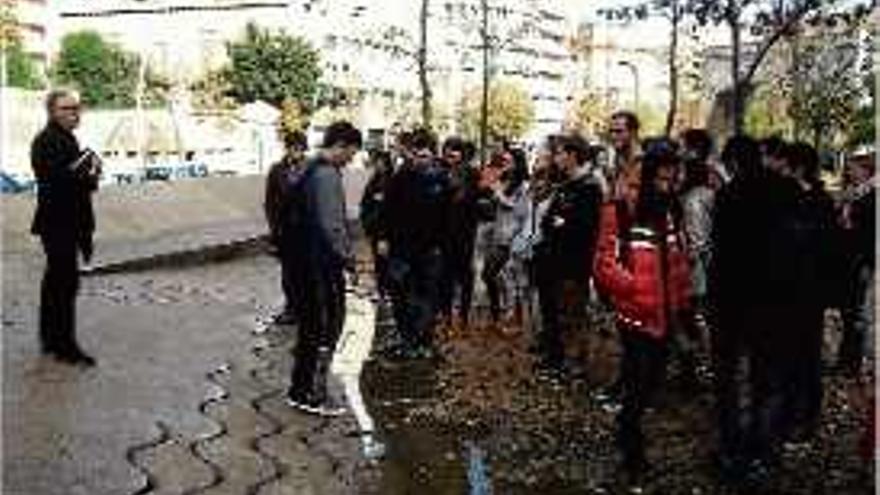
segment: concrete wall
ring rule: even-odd
[[[223,243],[262,234],[266,231],[262,209],[264,175],[243,177],[195,179],[170,182],[150,182],[133,185],[107,187],[95,194],[95,206],[97,219],[96,246],[96,263],[106,263],[193,248],[200,245]],[[35,195],[7,195],[2,198],[2,250],[6,253],[39,253],[39,241],[28,233],[36,201]],[[356,217],[358,205],[367,176],[364,170],[346,171],[345,179],[349,217]]]

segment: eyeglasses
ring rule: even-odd
[[[67,105],[63,106],[58,106],[57,108],[58,110],[69,111],[78,111],[82,108],[81,107],[80,105]]]

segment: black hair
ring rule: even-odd
[[[297,130],[292,132],[284,133],[283,138],[285,146],[293,146],[299,149],[304,150],[308,149],[308,142],[306,134],[299,130]]]
[[[592,149],[587,141],[578,134],[572,134],[559,137],[556,144],[563,151],[574,154],[579,165],[584,165],[585,163],[593,158]]]
[[[328,126],[324,135],[323,142],[323,148],[329,148],[336,145],[361,147],[363,143],[362,135],[360,131],[349,122],[345,121],[337,121]]]
[[[704,129],[697,129],[693,128],[685,131],[682,136],[683,143],[686,149],[694,150],[697,154],[699,160],[706,160],[712,152],[714,146],[712,136]]]
[[[762,139],[759,146],[763,149],[764,154],[771,157],[779,159],[784,158],[788,156],[788,150],[787,152],[788,144],[782,138],[776,135]]]
[[[666,167],[677,167],[680,163],[680,158],[677,152],[677,144],[667,138],[653,138],[647,140],[642,158],[639,195],[636,207],[636,220],[639,224],[651,227],[656,230],[665,225],[667,214],[672,213],[674,221],[678,222],[681,217],[681,212],[671,194],[662,197],[655,188],[655,180],[660,169]]]
[[[511,155],[513,163],[511,168],[508,172],[506,177],[507,181],[506,193],[511,194],[523,184],[529,177],[527,158],[525,151],[520,148],[512,148],[507,151]]]
[[[427,149],[434,153],[437,151],[437,138],[431,131],[425,128],[419,127],[409,132],[406,145],[411,150],[418,150]]]
[[[822,183],[820,179],[820,162],[818,153],[814,147],[804,142],[796,142],[787,146],[786,156],[789,164],[793,171],[799,172],[803,175],[804,180],[814,187],[822,187]]]
[[[442,152],[451,151],[456,151],[460,153],[464,156],[466,151],[466,142],[461,138],[457,136],[451,136],[445,140],[442,146]]]
[[[612,120],[618,119],[622,119],[625,121],[627,129],[633,132],[638,132],[640,128],[640,122],[638,118],[635,113],[627,110],[621,110],[612,114]]]
[[[762,170],[762,164],[761,151],[757,142],[752,138],[746,135],[737,135],[729,139],[722,152],[721,159],[726,168],[735,177],[739,176],[749,178],[753,178],[759,176]]]

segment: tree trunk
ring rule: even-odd
[[[488,118],[489,86],[490,82],[489,73],[489,41],[490,43],[488,28],[488,0],[482,0],[481,4],[482,12],[482,28],[481,28],[483,47],[483,65],[482,69],[483,73],[481,110],[480,127],[480,154],[481,164],[486,162],[488,145]]]
[[[728,20],[731,31],[732,41],[731,73],[732,79],[732,98],[733,126],[734,134],[738,135],[743,133],[744,123],[744,113],[743,82],[740,78],[739,74],[740,70],[740,52],[741,48],[740,41],[741,34],[739,22],[739,16],[731,13]]]
[[[422,0],[419,22],[420,22],[420,41],[418,53],[418,64],[419,78],[421,90],[421,112],[422,124],[425,128],[430,129],[432,120],[432,94],[428,78],[427,55],[427,31],[429,0]]]
[[[672,0],[671,6],[672,10],[671,22],[672,22],[671,36],[669,58],[669,67],[670,101],[666,119],[665,134],[668,137],[671,133],[674,123],[677,110],[678,100],[678,79],[677,56],[678,38],[679,12],[678,0]]]
[[[792,82],[793,84],[791,105],[799,109],[802,104],[802,83],[800,75],[801,73],[801,62],[799,41],[797,31],[791,36],[792,64]],[[799,140],[801,136],[801,130],[800,119],[795,116],[792,120],[793,127],[792,131],[794,140]],[[818,142],[818,135],[815,140]]]

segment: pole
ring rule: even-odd
[[[638,69],[632,62],[628,61],[620,61],[618,64],[621,66],[627,67],[631,72],[633,76],[634,84],[634,106],[633,111],[637,113],[638,111],[640,99],[639,98],[639,74]]]
[[[8,151],[11,144],[8,137],[8,115],[9,111],[7,101],[7,88],[8,84],[7,65],[7,45],[5,35],[0,40],[0,169],[6,169],[9,165],[7,159]]]
[[[481,0],[482,16],[482,26],[481,30],[483,45],[483,70],[482,93],[480,131],[480,157],[481,165],[485,163],[487,158],[488,136],[488,115],[489,93],[489,43],[488,20],[488,0]]]

